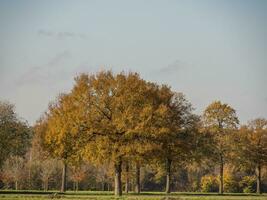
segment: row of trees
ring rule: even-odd
[[[244,126],[239,127],[235,110],[226,104],[216,101],[209,105],[201,116],[194,115],[192,107],[183,94],[172,91],[170,87],[142,80],[137,73],[124,73],[114,74],[109,71],[104,71],[97,74],[82,74],[75,78],[75,84],[72,90],[67,94],[61,94],[56,101],[50,104],[48,110],[32,129],[34,133],[32,150],[37,147],[42,154],[40,157],[44,160],[59,159],[62,163],[61,191],[65,191],[66,185],[67,169],[72,169],[71,176],[77,188],[79,183],[88,173],[88,165],[91,170],[96,166],[106,166],[113,171],[105,170],[104,183],[110,183],[110,174],[114,175],[114,184],[108,184],[109,188],[114,187],[115,195],[121,195],[123,184],[126,192],[134,185],[135,192],[140,193],[141,189],[141,169],[157,168],[157,173],[161,171],[165,178],[165,191],[169,193],[176,177],[174,168],[187,169],[188,176],[190,166],[194,166],[194,162],[204,166],[208,163],[219,167],[219,192],[224,193],[224,174],[225,164],[229,169],[229,163],[241,169],[255,169],[257,180],[257,192],[261,193],[261,172],[267,162],[267,121],[263,119],[257,119]],[[52,160],[45,168],[50,169],[56,161]],[[44,182],[48,183],[48,179],[43,178]],[[51,171],[46,173],[50,177]],[[205,175],[203,171],[199,174]],[[94,170],[102,169],[98,167]],[[134,167],[134,176],[132,172]]]

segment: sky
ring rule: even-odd
[[[82,72],[95,73],[101,70],[112,70],[116,73],[122,71],[140,73],[141,77],[147,80],[170,85],[175,91],[184,93],[195,109],[195,114],[201,114],[212,101],[219,100],[232,106],[236,111],[241,123],[245,123],[249,120],[259,117],[267,117],[267,0],[147,0],[116,0],[112,1],[94,0],[48,0],[44,1],[28,0],[0,0],[0,100],[10,102],[15,105],[18,115],[33,125],[47,109],[49,102],[54,101],[60,93],[70,91],[74,83],[74,77]]]

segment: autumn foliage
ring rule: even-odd
[[[92,187],[92,183],[101,182],[100,188],[104,190],[114,188],[115,195],[122,195],[123,186],[127,194],[129,190],[141,191],[141,182],[146,182],[156,188],[164,189],[169,194],[174,187],[187,188],[191,191],[200,190],[207,192],[220,190],[219,192],[247,191],[253,187],[251,181],[247,184],[245,180],[256,180],[257,184],[256,191],[261,194],[262,188],[262,178],[263,170],[267,163],[267,121],[263,119],[257,119],[244,126],[239,127],[239,121],[235,110],[227,104],[217,101],[212,102],[205,110],[202,116],[196,115],[192,106],[182,93],[176,92],[166,85],[160,85],[144,80],[136,73],[114,73],[110,71],[102,71],[95,74],[81,74],[75,78],[74,86],[70,92],[59,95],[57,99],[49,104],[47,111],[36,123],[33,129],[18,120],[12,110],[12,106],[8,104],[2,104],[0,137],[5,139],[6,133],[13,142],[7,143],[13,151],[1,150],[2,180],[8,184],[15,184],[17,190],[20,184],[20,180],[27,177],[29,187],[34,187],[33,178],[38,172],[44,190],[49,190],[49,183],[61,179],[60,187],[62,192],[66,191],[68,180],[72,181],[74,190],[78,190],[86,179],[89,183],[88,187]],[[25,168],[27,174],[20,173],[19,168]],[[16,135],[12,135],[12,130],[16,130]],[[35,133],[31,141],[31,132]],[[53,185],[59,187],[58,181]],[[26,148],[30,149],[25,155]],[[243,170],[243,174],[238,172]]]

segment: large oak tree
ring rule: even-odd
[[[122,195],[122,186],[121,179],[122,163],[128,160],[129,156],[131,156],[133,148],[132,144],[136,144],[138,140],[139,145],[135,146],[136,149],[146,147],[145,142],[145,138],[152,132],[149,129],[151,121],[151,117],[158,104],[153,104],[154,92],[153,86],[140,78],[138,74],[134,73],[120,73],[115,75],[111,71],[106,71],[93,75],[88,75],[87,83],[88,89],[85,94],[79,94],[87,97],[87,107],[85,108],[88,112],[86,119],[86,123],[83,125],[86,136],[92,140],[88,142],[84,152],[84,155],[90,160],[97,162],[109,161],[114,165],[115,185],[115,195]],[[75,87],[80,88],[77,84]]]

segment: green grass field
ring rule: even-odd
[[[114,196],[112,192],[90,192],[86,191],[74,192],[67,192],[64,194],[57,193],[55,196],[56,192],[28,191],[0,191],[0,200],[32,200],[51,199],[74,200],[80,200],[78,199],[84,200],[88,199],[89,200],[103,200],[114,199],[137,200],[194,200],[250,200],[248,199],[255,200],[267,200],[267,194],[258,195],[254,194],[229,194],[219,195],[215,193],[171,193],[169,196],[164,193],[158,192],[145,192],[139,195],[132,193],[123,196],[119,198]]]

